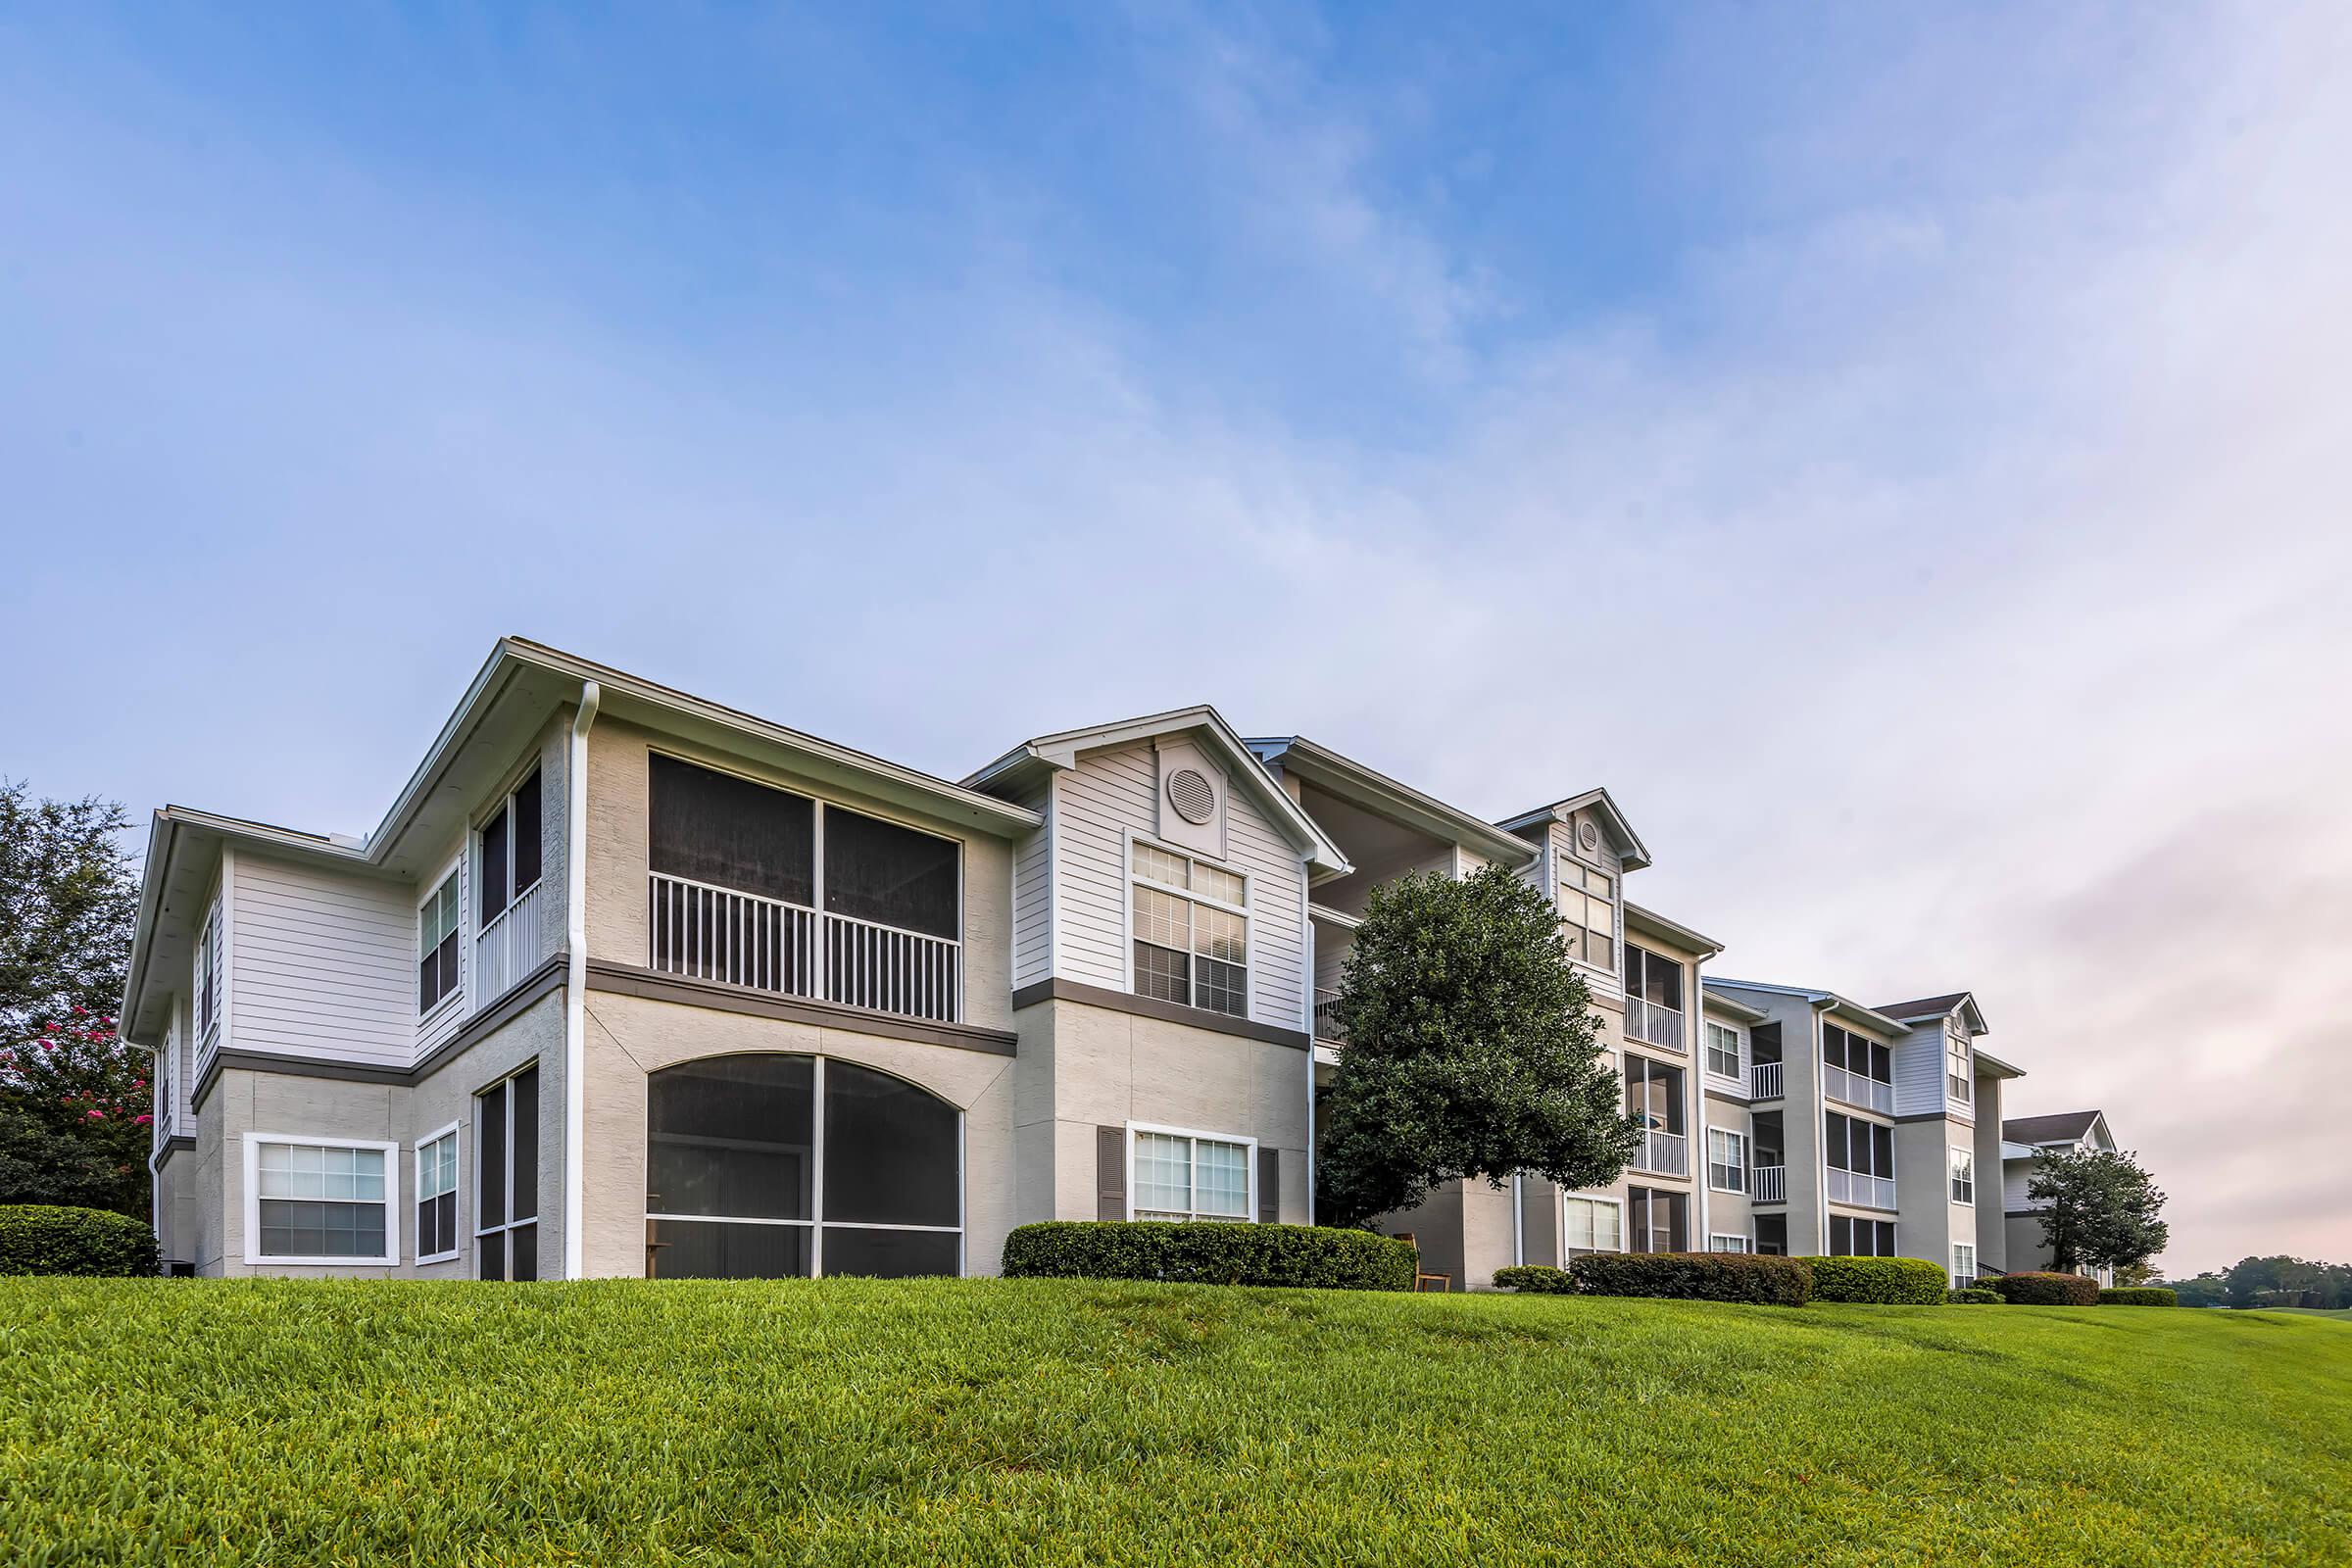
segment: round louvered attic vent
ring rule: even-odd
[[[1579,831],[1580,841],[1587,850],[1596,848],[1599,842],[1599,832],[1595,823],[1589,820],[1581,824]]]
[[[1166,787],[1168,797],[1177,813],[1187,821],[1196,825],[1207,823],[1215,809],[1215,792],[1207,779],[1198,770],[1183,767],[1171,775]]]

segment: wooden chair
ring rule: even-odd
[[[1419,1294],[1429,1282],[1437,1282],[1442,1294],[1451,1292],[1451,1274],[1429,1272],[1422,1269],[1417,1241],[1413,1233],[1399,1233],[1395,1239],[1406,1242],[1414,1247],[1416,1258],[1416,1272],[1413,1290]]]

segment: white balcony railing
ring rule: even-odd
[[[1826,1062],[1823,1065],[1825,1097],[1890,1115],[1893,1108],[1893,1086]]]
[[[1827,1170],[1827,1193],[1830,1201],[1895,1210],[1897,1205],[1894,1180],[1832,1167]]]
[[[649,876],[649,965],[660,971],[939,1021],[960,1019],[961,977],[959,942],[694,881],[656,873]]]
[[[529,971],[540,953],[538,919],[541,884],[535,883],[513,900],[477,933],[474,944],[473,991],[469,1010],[477,1011],[501,997]]]
[[[1628,998],[1625,1028],[1628,1039],[1660,1048],[1680,1052],[1684,1050],[1684,1018],[1681,1012],[1635,998]]]
[[[1752,1063],[1750,1069],[1750,1098],[1757,1100],[1784,1098],[1784,1063],[1777,1061]]]
[[[1642,1145],[1634,1157],[1636,1168],[1651,1173],[1686,1177],[1689,1172],[1689,1149],[1687,1136],[1660,1131],[1645,1131]]]
[[[1752,1168],[1753,1186],[1752,1200],[1757,1203],[1781,1203],[1786,1201],[1786,1165],[1759,1165]]]
[[[1316,1040],[1342,1044],[1346,1043],[1345,1035],[1336,1019],[1336,1004],[1341,994],[1338,989],[1318,987],[1314,992],[1313,1035]]]

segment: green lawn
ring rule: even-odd
[[[2314,1317],[2338,1320],[2352,1320],[2352,1308],[2322,1309],[2288,1308],[2268,1308],[2259,1310],[2274,1311],[2292,1315]]]
[[[18,1281],[0,1281],[0,1561],[411,1562],[1514,1562],[1751,1564],[2348,1562],[2352,1550],[2352,1335],[2283,1315],[2131,1308],[1733,1306],[1563,1298],[1402,1297],[1043,1282],[499,1285]]]

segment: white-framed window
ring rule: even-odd
[[[459,1255],[458,1194],[460,1164],[460,1123],[454,1122],[416,1145],[415,1157],[415,1185],[416,1211],[416,1261],[419,1264],[453,1259]]]
[[[1740,1077],[1741,1050],[1740,1032],[1733,1027],[1708,1019],[1705,1023],[1704,1065],[1709,1074],[1736,1081]]]
[[[1752,1250],[1749,1239],[1744,1236],[1716,1233],[1709,1236],[1709,1250],[1717,1252],[1746,1253]]]
[[[1950,1198],[1952,1202],[1973,1205],[1975,1201],[1974,1189],[1974,1152],[1966,1147],[1952,1145],[1949,1149]]]
[[[1135,838],[1130,840],[1133,989],[1138,995],[1235,1016],[1246,1016],[1248,1008],[1248,889],[1245,877],[1203,859]]]
[[[536,887],[542,875],[543,850],[542,828],[543,791],[541,768],[533,766],[481,825],[477,837],[477,931],[484,931],[508,908]]]
[[[1563,928],[1563,938],[1572,958],[1606,971],[1615,972],[1614,951],[1615,911],[1613,878],[1563,852],[1555,854],[1556,898]]]
[[[270,1133],[249,1133],[244,1137],[246,1259],[249,1264],[390,1265],[398,1261],[399,1237],[392,1197],[392,1162],[397,1144],[327,1139]]]
[[[198,1040],[210,1038],[219,1023],[221,980],[220,941],[220,906],[217,898],[209,908],[199,932],[193,962],[193,991]]]
[[[1719,1191],[1741,1193],[1747,1191],[1747,1139],[1745,1135],[1721,1128],[1709,1127],[1707,1135],[1708,1170],[1710,1188]]]
[[[1952,1248],[1952,1262],[1951,1273],[1953,1289],[1966,1289],[1974,1285],[1977,1278],[1977,1248],[1972,1244],[1955,1243]]]
[[[530,1281],[539,1278],[537,1209],[540,1132],[539,1074],[535,1063],[476,1093],[474,1100],[476,1181],[474,1211],[477,1277],[487,1280]]]
[[[1624,1250],[1622,1203],[1613,1199],[1563,1195],[1561,1255],[1564,1259],[1594,1252],[1618,1252]]]
[[[1947,1028],[1947,1087],[1951,1101],[1967,1104],[1972,1099],[1973,1073],[1970,1057],[1970,1042],[1964,1026],[1955,1020]]]
[[[418,906],[418,991],[417,1009],[420,1016],[432,1012],[439,1004],[460,994],[461,877],[454,866]]]
[[[1129,1219],[1252,1221],[1255,1213],[1255,1140],[1129,1122]]]

